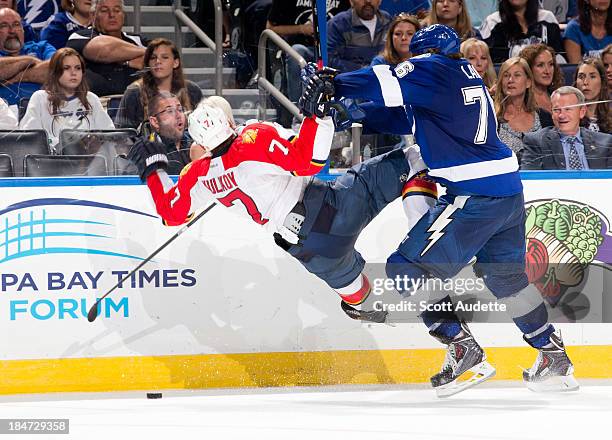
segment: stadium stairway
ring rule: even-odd
[[[187,78],[197,83],[201,87],[204,97],[215,95],[214,86],[215,71],[214,66],[214,54],[210,49],[203,47],[195,47],[196,38],[187,26],[182,26],[183,47],[181,50],[184,72]],[[174,27],[175,19],[171,6],[159,6],[154,4],[163,2],[153,0],[141,0],[141,34],[150,39],[162,37],[175,41],[175,31]],[[236,69],[232,67],[223,67],[224,97],[231,103],[236,121],[242,121],[257,117],[257,105],[259,97],[258,88],[241,89],[236,87]],[[124,28],[125,32],[133,32],[134,14],[133,0],[126,0],[126,22]],[[276,120],[276,110],[268,108],[267,113],[267,120]]]

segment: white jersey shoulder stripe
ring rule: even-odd
[[[513,151],[512,156],[502,159],[485,161],[466,164],[443,168],[430,169],[428,175],[435,177],[439,177],[454,182],[477,179],[514,172],[518,170],[519,166],[517,158]]]
[[[386,107],[395,107],[404,105],[402,93],[398,79],[394,76],[393,76],[389,66],[384,64],[373,66],[373,70],[379,82],[381,89],[381,91],[384,101]]]

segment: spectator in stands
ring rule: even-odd
[[[584,95],[587,103],[607,100],[609,96],[605,70],[603,64],[599,58],[594,58],[588,57],[578,67],[576,71],[573,85],[581,91]],[[601,102],[588,105],[586,114],[584,119],[582,125],[594,131],[610,133],[612,125],[610,117],[610,107],[608,102]]]
[[[41,32],[41,39],[45,40],[58,49],[66,46],[67,41],[70,35],[74,32],[86,29],[92,24],[90,11],[91,7],[91,0],[62,0],[61,4],[63,11],[53,16],[47,26]]]
[[[541,8],[552,12],[559,23],[566,23],[567,19],[568,7],[569,7],[568,0],[540,0],[540,4]]]
[[[486,18],[488,16],[498,10],[498,0],[468,0],[466,3],[466,7],[468,8],[468,12],[472,22],[472,25],[479,28],[482,24]]]
[[[196,9],[191,11],[191,16],[196,23],[205,33],[208,37],[214,41],[215,37],[215,5],[213,0],[200,0],[195,2]],[[221,0],[222,18],[222,34],[223,48],[227,49],[231,47],[231,29],[230,4],[230,0]],[[201,47],[206,45],[198,39],[196,41],[196,46]],[[187,1],[188,4],[193,2]]]
[[[143,68],[143,59],[147,41],[138,35],[122,32],[124,21],[123,0],[92,0],[91,10],[93,23],[93,29],[89,29],[73,32],[68,39],[67,46],[77,50],[87,62],[86,78],[89,84],[91,91],[99,96],[122,94],[133,80],[137,71]]]
[[[18,121],[16,116],[13,112],[9,107],[7,103],[4,99],[0,98],[0,130],[12,130],[18,128]]]
[[[598,57],[606,45],[612,43],[612,10],[610,7],[610,0],[578,0],[578,17],[570,21],[567,25],[564,36],[564,44],[568,62],[575,64],[579,63],[584,56]]]
[[[553,92],[552,97],[554,127],[544,128],[534,133],[526,134],[524,138],[525,147],[521,168],[538,170],[549,169],[583,170],[592,169],[612,169],[612,135],[593,131],[580,127],[580,122],[586,113],[586,106],[575,106],[585,102],[585,97],[578,89],[568,86],[563,86]]]
[[[472,27],[471,20],[467,9],[464,5],[464,0],[433,0],[433,5],[426,20],[427,25],[440,23],[453,28],[462,40],[474,37],[475,38],[481,39],[480,31]]]
[[[524,147],[523,138],[525,133],[534,132],[544,127],[551,126],[552,122],[551,114],[537,107],[533,89],[534,79],[528,64],[522,57],[512,57],[503,63],[500,68],[494,101],[496,114],[499,123],[498,132],[499,138],[504,142],[515,152],[520,163]]]
[[[273,0],[266,27],[281,35],[308,63],[315,60],[313,33],[314,33],[311,3],[300,0]],[[287,57],[287,97],[296,104],[302,93],[300,75],[301,65],[291,57]],[[328,20],[340,12],[350,8],[350,0],[336,0],[327,2],[327,16]]]
[[[72,48],[61,48],[53,56],[50,61],[48,77],[43,89],[35,92],[29,101],[26,113],[20,122],[20,129],[44,129],[47,133],[52,151],[59,141],[60,132],[64,129],[78,129],[89,130],[114,128],[112,121],[102,106],[99,98],[88,90],[87,84],[84,80],[85,63],[81,56]]]
[[[382,0],[380,7],[380,9],[386,11],[393,17],[403,13],[417,16],[419,20],[423,19],[427,16],[431,6],[430,0]]]
[[[0,97],[6,100],[9,105],[17,105],[22,98],[28,98],[46,81],[49,65],[48,60],[55,52],[55,48],[44,41],[38,42],[32,41],[24,43],[24,32],[21,18],[17,12],[9,8],[1,8],[0,13],[0,79],[2,83],[0,87]]]
[[[239,19],[240,39],[244,51],[251,61],[254,66],[258,66],[258,55],[259,39],[262,31],[266,29],[267,18],[272,4],[272,0],[240,0]]]
[[[417,16],[401,13],[393,18],[386,37],[385,45],[383,51],[372,60],[371,65],[384,64],[388,64],[394,66],[410,58],[409,46],[413,35],[421,28]]]
[[[603,64],[605,68],[606,72],[607,84],[608,88],[609,96],[612,95],[612,44],[609,44],[602,52],[601,56]]]
[[[33,29],[31,25],[24,19],[22,19],[22,24],[24,31],[24,42],[35,41],[39,40],[37,33]],[[16,0],[0,0],[0,9],[7,7],[14,10],[18,12],[16,5]]]
[[[374,57],[384,48],[386,34],[391,21],[390,15],[386,12],[379,9],[381,0],[351,0],[351,8],[336,15],[328,24],[328,47],[329,65],[343,72],[349,72],[369,65]]]
[[[151,41],[147,47],[144,56],[144,65],[149,69],[143,74],[142,78],[136,81],[127,88],[122,98],[115,120],[116,126],[124,128],[138,128],[143,122],[148,120],[150,115],[148,107],[151,99],[162,91],[170,92],[178,98],[184,110],[190,110],[194,109],[202,98],[201,89],[193,82],[185,79],[182,68],[180,54],[174,43],[167,39],[159,38]]]
[[[539,43],[534,45],[530,45],[522,49],[519,56],[527,61],[532,71],[534,79],[534,85],[533,89],[535,96],[537,106],[549,112],[552,112],[552,107],[550,95],[556,89],[564,85],[564,78],[560,68],[556,60],[556,55],[554,49],[542,43]]]
[[[150,115],[148,119],[152,132],[142,136],[139,141],[144,142],[154,139],[163,143],[166,147],[169,162],[168,169],[168,174],[179,174],[183,167],[190,162],[190,148],[192,141],[186,128],[186,118],[184,110],[178,97],[167,91],[160,91],[157,95],[153,96],[149,104]]]
[[[491,49],[491,57],[495,63],[500,63],[511,57],[517,56],[522,48],[530,44],[544,43],[552,47],[559,54],[563,49],[560,29],[553,12],[539,8],[539,0],[500,0],[498,11],[486,17],[480,29],[482,37],[487,43]]]
[[[483,41],[475,38],[469,38],[461,44],[460,50],[463,55],[472,65],[481,77],[491,93],[497,81],[497,77],[487,44]]]

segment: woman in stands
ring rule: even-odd
[[[525,133],[534,132],[544,127],[553,125],[551,114],[542,109],[537,107],[533,87],[534,82],[533,75],[527,61],[519,57],[513,57],[504,62],[500,68],[494,101],[496,114],[499,124],[498,132],[499,138],[509,146],[516,154],[520,162],[524,147],[523,138]]]
[[[46,129],[52,151],[58,142],[61,129],[81,129],[85,130],[104,129],[114,129],[114,124],[102,106],[98,97],[89,91],[84,76],[85,65],[81,56],[74,50],[70,48],[62,48],[57,51],[50,60],[48,77],[43,89],[35,92],[30,99],[26,112],[20,123],[20,129]]]
[[[487,44],[481,40],[474,38],[470,38],[461,43],[460,51],[480,75],[490,92],[492,91],[497,81],[497,77]]]
[[[601,57],[606,73],[607,83],[609,95],[612,94],[612,44],[608,44],[602,52]]]
[[[416,16],[403,13],[399,13],[392,21],[387,32],[385,45],[383,51],[373,59],[370,65],[387,64],[394,66],[410,58],[409,46],[413,35],[421,28],[418,18]]]
[[[569,62],[575,64],[580,63],[583,57],[598,57],[607,44],[612,43],[612,8],[610,8],[610,0],[578,0],[578,17],[569,21],[564,34],[564,44],[567,57]]]
[[[45,26],[41,32],[41,40],[45,40],[58,49],[66,46],[66,43],[69,37],[73,32],[85,29],[91,25],[91,17],[90,12],[92,0],[61,0],[61,6],[64,11],[54,15],[49,23]]]
[[[439,23],[453,28],[462,40],[473,37],[481,39],[480,31],[472,27],[471,20],[469,16],[468,9],[464,4],[464,0],[432,0],[433,4],[431,8],[428,16],[425,21],[427,25],[435,24]]]
[[[539,7],[539,0],[500,0],[498,11],[486,17],[480,29],[483,38],[491,49],[491,57],[495,63],[500,63],[511,57],[517,56],[522,48],[530,44],[544,43],[550,46],[559,54],[563,49],[561,34],[558,22],[553,13]]]
[[[130,85],[123,95],[115,120],[116,126],[124,128],[137,128],[149,118],[148,104],[153,96],[157,95],[161,91],[167,91],[177,96],[183,108],[188,111],[196,107],[202,98],[201,89],[194,83],[184,78],[179,51],[172,41],[162,38],[158,38],[151,41],[147,47],[144,56],[145,73],[142,78]]]
[[[564,85],[564,78],[560,68],[556,60],[556,55],[554,49],[544,44],[541,43],[533,45],[527,46],[520,52],[519,56],[527,61],[532,71],[534,79],[534,85],[533,89],[535,96],[537,106],[549,112],[552,112],[551,93],[558,88]]]
[[[604,101],[608,99],[608,87],[606,77],[606,72],[603,64],[599,58],[587,58],[579,64],[575,74],[574,82],[574,86],[583,92],[587,102]],[[610,109],[608,102],[587,105],[587,113],[583,121],[582,125],[589,129],[606,133],[610,133],[611,129]]]

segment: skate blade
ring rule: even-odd
[[[464,373],[464,375],[468,373],[468,371],[474,374],[467,380],[459,382],[456,380],[447,384],[435,388],[437,397],[442,398],[450,397],[467,389],[475,386],[487,380],[495,375],[496,369],[486,361],[483,361]]]
[[[579,388],[579,384],[573,374],[565,376],[555,376],[539,382],[525,382],[528,389],[534,392],[564,392],[577,391]]]

